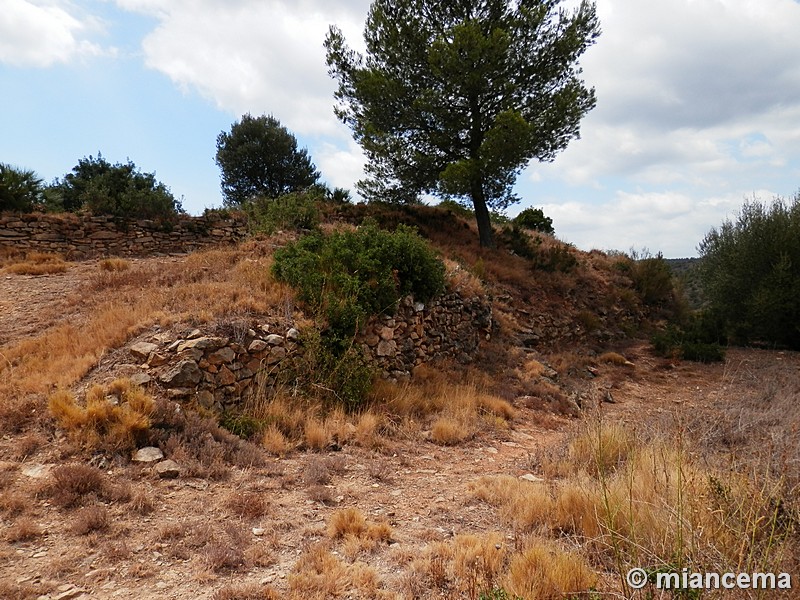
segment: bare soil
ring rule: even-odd
[[[14,502],[41,531],[28,540],[0,540],[0,582],[23,598],[80,598],[193,599],[210,598],[228,584],[268,583],[281,591],[303,550],[330,539],[326,527],[334,511],[356,506],[369,521],[389,521],[393,531],[391,542],[357,558],[376,569],[386,592],[401,592],[405,565],[428,544],[460,534],[509,530],[492,509],[470,497],[467,485],[485,474],[535,475],[539,457],[559,447],[580,420],[523,408],[511,431],[479,436],[453,448],[394,437],[379,452],[352,445],[328,453],[296,452],[285,458],[268,458],[264,467],[244,469],[230,467],[226,478],[215,480],[187,478],[159,479],[149,466],[110,463],[102,465],[109,481],[129,488],[136,497],[153,503],[150,514],[139,514],[131,502],[97,501],[111,515],[107,528],[82,535],[73,528],[80,511],[55,507],[43,491],[52,469],[63,462],[63,441],[57,434],[26,457],[18,458],[20,445],[28,442],[17,435],[0,439],[0,490],[7,505]],[[730,410],[752,405],[762,391],[765,378],[800,378],[800,354],[787,352],[731,349],[725,363],[706,365],[654,358],[645,342],[637,342],[623,350],[634,366],[599,365],[591,384],[604,399],[597,409],[605,419],[620,421],[649,435],[671,432],[678,422],[700,439],[727,427],[735,432]],[[0,276],[0,346],[34,335],[37,331],[80,314],[81,304],[75,301],[97,264],[90,262],[71,265],[66,274],[43,276]],[[258,566],[215,570],[205,550],[216,541],[236,538]],[[257,493],[267,500],[266,514],[252,519],[237,516],[227,503],[234,494]],[[309,470],[322,464],[330,473],[327,505],[319,501],[320,490],[307,482]],[[8,509],[1,523],[6,532],[19,521]],[[331,541],[331,548],[343,558],[343,543]],[[513,545],[513,532],[508,533],[508,543]]]

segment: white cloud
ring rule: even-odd
[[[280,0],[239,0],[223,3],[211,0],[116,0],[120,7],[153,15],[159,19],[159,25],[143,41],[147,65],[162,72],[183,88],[196,90],[213,101],[219,108],[233,113],[272,114],[294,132],[303,135],[341,135],[332,111],[334,84],[327,74],[322,44],[330,24],[337,24],[356,37],[368,7],[368,0],[358,0],[347,3],[329,3],[318,0],[303,0],[299,2],[284,2]]]
[[[48,67],[57,63],[67,63],[76,58],[99,55],[105,52],[100,46],[86,39],[86,35],[92,32],[98,25],[95,19],[87,16],[76,16],[77,10],[71,4],[55,1],[5,0],[0,15],[0,62],[19,67]]]
[[[582,140],[574,141],[552,166],[533,167],[532,171],[574,183],[590,185],[594,179],[616,175],[629,177],[638,184],[660,184],[678,181],[727,180],[739,167],[740,158],[758,158],[752,153],[744,157],[739,143],[756,135],[770,142],[769,158],[774,166],[800,154],[800,69],[796,58],[800,55],[800,3],[790,0],[664,0],[653,4],[636,0],[597,0],[602,33],[595,47],[590,48],[582,61],[587,82],[595,86],[599,105],[582,121]]]
[[[352,139],[345,148],[329,143],[323,143],[318,146],[314,153],[315,164],[322,174],[324,180],[332,187],[339,187],[351,190],[355,198],[356,192],[353,188],[353,184],[363,177],[363,169],[365,162],[365,158],[359,146]]]
[[[772,199],[776,194],[768,189],[744,193],[740,192],[698,199],[685,194],[668,192],[660,193],[634,193],[620,192],[608,201],[599,205],[576,201],[543,204],[544,213],[553,219],[557,234],[583,249],[623,250],[647,248],[654,253],[661,251],[666,257],[683,257],[697,255],[696,247],[712,227],[720,225],[724,219],[734,217],[746,198],[754,196],[764,200]]]

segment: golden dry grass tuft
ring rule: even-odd
[[[271,454],[279,457],[283,457],[293,448],[281,430],[276,425],[271,424],[264,431],[261,438],[261,445],[265,450]]]
[[[362,513],[357,508],[347,508],[335,512],[331,517],[328,528],[328,532],[329,536],[335,539],[339,539],[349,535],[359,537],[367,531],[367,523]]]
[[[678,569],[686,565],[703,565],[704,569],[721,572],[730,570],[747,572],[767,568],[790,568],[798,546],[793,534],[795,522],[786,508],[790,493],[782,480],[757,472],[717,471],[699,462],[697,453],[692,451],[681,436],[644,442],[618,424],[599,422],[578,431],[559,457],[543,461],[542,471],[550,481],[528,483],[509,476],[485,476],[470,484],[472,496],[494,506],[518,534],[531,534],[523,551],[512,556],[504,586],[509,593],[525,597],[562,598],[588,590],[597,579],[588,565],[604,565],[611,571],[623,575],[632,567]],[[555,544],[558,539],[582,546],[580,556]]]
[[[105,388],[96,385],[91,387],[87,393],[83,405],[78,405],[70,392],[62,390],[51,395],[48,402],[49,409],[60,427],[66,431],[68,435],[83,447],[90,450],[99,449],[118,451],[134,449],[150,427],[150,419],[155,407],[154,400],[139,387],[132,385],[129,380],[117,380]]]
[[[310,417],[305,421],[304,432],[304,439],[306,447],[317,452],[324,450],[328,446],[330,438],[325,422],[321,421],[314,417]]]
[[[11,273],[19,275],[44,275],[64,273],[69,268],[69,263],[65,262],[63,256],[57,254],[38,252],[27,252],[21,260],[8,260],[9,264],[3,268],[7,273]]]
[[[598,578],[584,558],[577,553],[565,551],[547,539],[531,540],[526,549],[512,557],[505,581],[507,590],[510,594],[524,598],[535,598],[543,600],[558,600],[564,598],[578,597],[589,592],[595,585]]]
[[[629,361],[622,355],[616,352],[606,352],[598,356],[597,360],[602,363],[610,364],[618,366],[632,366],[632,363]]]

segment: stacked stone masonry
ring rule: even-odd
[[[205,408],[221,411],[240,405],[255,390],[264,390],[268,393],[284,380],[285,369],[292,369],[303,350],[298,329],[254,324],[235,340],[217,335],[205,335],[200,329],[189,332],[177,339],[168,333],[158,333],[143,337],[129,347],[129,352],[143,370],[132,378],[136,384],[156,385],[172,398],[196,402]],[[410,296],[402,300],[395,315],[373,319],[359,336],[359,343],[385,378],[407,379],[416,366],[436,359],[447,358],[466,363],[473,359],[482,339],[488,339],[492,324],[491,304],[486,297],[465,298],[454,292],[426,305],[414,302]]]
[[[222,218],[217,215],[194,217],[184,216],[170,226],[147,220],[116,222],[109,216],[81,216],[73,214],[24,214],[2,213],[0,217],[0,245],[18,250],[60,253],[71,260],[102,256],[138,256],[159,253],[183,253],[195,250],[204,246],[231,243],[241,240],[247,235],[247,227],[244,218]]]

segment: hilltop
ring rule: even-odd
[[[248,358],[273,367],[303,354],[315,317],[290,286],[274,279],[275,252],[301,235],[288,230],[189,253],[73,261],[41,254],[7,252],[0,261],[0,424],[0,512],[5,532],[0,548],[2,598],[432,598],[558,598],[590,591],[634,595],[620,578],[629,567],[669,568],[676,556],[695,568],[790,571],[796,575],[798,448],[791,429],[799,423],[794,382],[800,363],[797,353],[732,348],[723,364],[704,365],[654,356],[648,333],[682,307],[671,284],[653,297],[658,272],[644,271],[626,255],[581,251],[549,235],[507,228],[496,250],[480,249],[473,224],[448,208],[324,205],[321,231],[350,231],[367,216],[389,231],[401,223],[414,226],[445,262],[448,298],[462,306],[490,306],[492,319],[477,326],[481,343],[452,354],[376,381],[363,404],[351,412],[292,385],[326,364],[306,362],[293,379],[270,378],[250,402],[231,410]],[[365,346],[400,352],[403,330],[429,340],[435,304],[408,301],[407,311],[382,317],[362,337]],[[200,379],[172,386],[166,373],[179,362],[196,364]],[[156,446],[165,457],[152,462],[131,461],[137,447]],[[205,381],[230,389],[227,396],[201,396]],[[466,326],[481,309],[460,313]],[[414,332],[403,321],[422,315]],[[443,330],[453,324],[443,304]],[[434,355],[434,342],[416,345]]]

